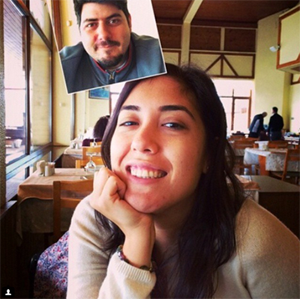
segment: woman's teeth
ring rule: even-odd
[[[131,175],[135,176],[139,178],[143,178],[147,179],[152,178],[160,178],[164,176],[164,172],[157,170],[150,170],[135,168],[131,168]]]

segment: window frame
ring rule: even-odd
[[[51,40],[48,39],[30,11],[30,1],[26,0],[26,4],[21,0],[8,0],[15,6],[16,10],[24,20],[23,38],[24,42],[25,72],[25,124],[25,151],[23,155],[13,160],[6,164],[6,181],[13,177],[17,174],[30,166],[48,151],[47,148],[52,145],[53,141],[53,52],[52,45],[53,35],[51,31]],[[43,41],[49,52],[50,70],[49,91],[49,102],[50,108],[48,117],[50,133],[50,141],[46,144],[39,147],[35,151],[31,152],[30,127],[30,65],[31,67],[30,55],[31,51],[30,46],[30,30],[32,29],[37,33]],[[26,171],[27,177],[30,171]],[[8,201],[9,197],[5,200]],[[49,20],[50,22],[50,15]]]

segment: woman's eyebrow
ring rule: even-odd
[[[184,106],[180,105],[165,105],[160,107],[159,106],[159,111],[163,112],[170,111],[183,111],[187,113],[194,121],[195,119],[195,118],[191,112]],[[135,105],[126,105],[121,108],[120,112],[125,110],[130,111],[140,111],[141,109],[139,106]]]
[[[164,105],[166,106],[161,106],[159,110],[163,112],[166,111],[183,111],[187,113],[194,121],[195,119],[193,115],[185,106],[177,105]]]
[[[122,107],[120,111],[120,112],[124,110],[136,111],[140,111],[140,107],[135,105],[126,105]]]

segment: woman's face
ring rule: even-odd
[[[168,209],[177,207],[179,211],[184,211],[193,202],[194,194],[202,172],[205,167],[205,136],[204,127],[193,103],[193,95],[185,92],[176,80],[168,76],[161,76],[147,80],[138,84],[129,95],[121,108],[116,128],[111,143],[111,157],[112,169],[125,183],[127,187],[124,199],[133,207],[140,212],[157,214],[164,212]]]

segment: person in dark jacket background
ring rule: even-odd
[[[270,118],[269,124],[268,127],[268,131],[269,139],[273,141],[276,140],[280,140],[284,137],[282,137],[282,132],[281,130],[283,129],[284,123],[282,116],[278,114],[278,109],[277,107],[273,107],[272,110],[272,114],[273,114]]]
[[[268,116],[267,115],[267,112],[263,112],[263,113],[255,115],[250,125],[249,130],[249,137],[258,138],[259,138],[260,134],[265,131],[264,126],[264,117]]]

